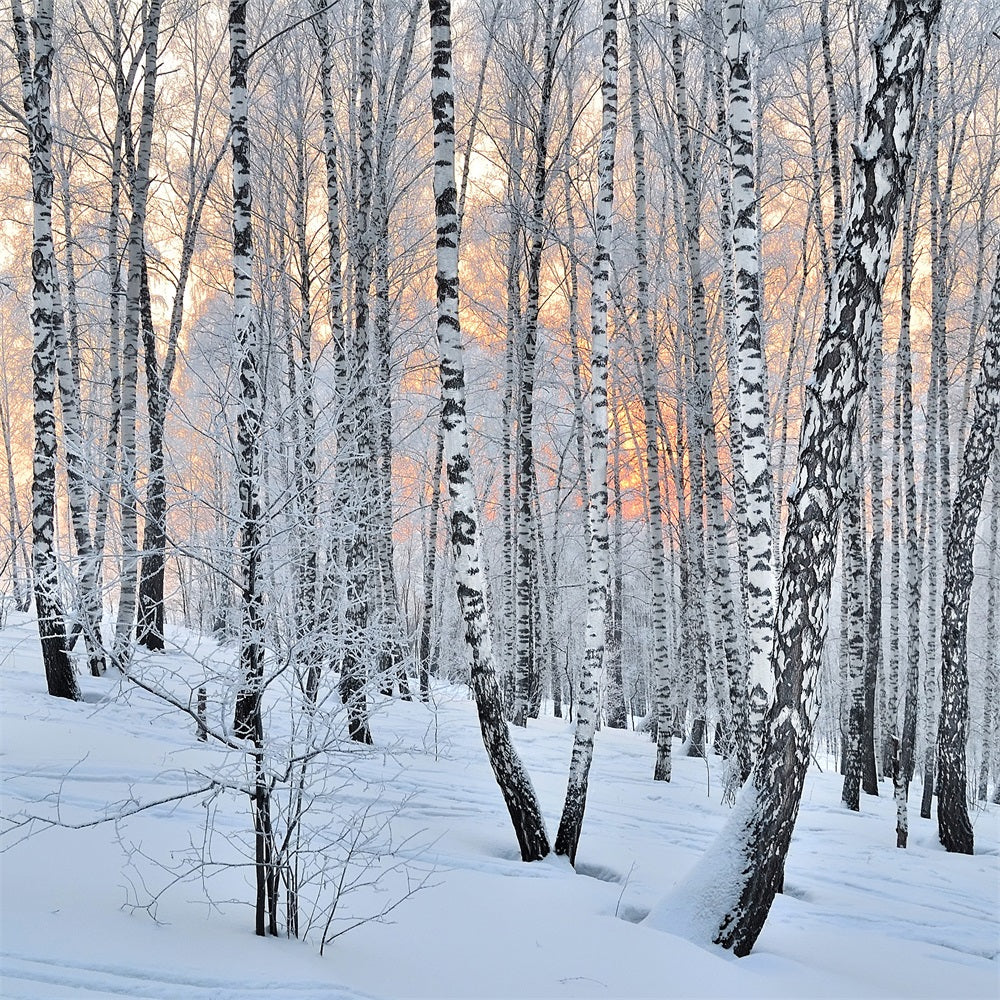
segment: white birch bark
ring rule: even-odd
[[[667,620],[668,616],[663,527],[663,491],[660,474],[659,424],[658,404],[659,394],[657,352],[650,323],[647,204],[646,143],[639,101],[639,73],[640,55],[639,22],[636,0],[630,0],[628,18],[630,44],[629,77],[635,187],[635,246],[637,269],[636,319],[640,334],[642,398],[645,435],[645,460],[652,595],[653,675],[656,680],[657,698],[665,707],[670,703],[670,670]],[[657,728],[656,779],[669,781],[671,772],[671,726],[665,725]]]
[[[545,15],[545,36],[537,121],[534,125],[534,164],[528,234],[529,241],[525,316],[521,349],[521,372],[518,410],[517,457],[515,481],[516,522],[515,609],[516,624],[515,691],[512,720],[515,725],[526,726],[531,687],[534,682],[534,609],[532,594],[537,573],[531,496],[534,490],[533,416],[535,371],[541,288],[541,267],[545,241],[544,216],[549,168],[549,144],[555,71],[558,50],[575,3],[562,2],[557,15],[555,0],[548,0]]]
[[[850,810],[858,812],[862,761],[862,731],[864,719],[864,677],[865,661],[863,588],[864,584],[864,562],[861,517],[861,498],[857,473],[852,464],[845,469],[841,527],[843,556],[841,578],[842,605],[846,627],[841,633],[842,656],[846,656],[846,689],[841,693],[845,700],[846,729],[844,733],[845,761],[842,802]],[[856,436],[853,452],[860,453],[860,440]]]
[[[235,735],[258,742],[263,738],[260,702],[263,686],[263,581],[260,495],[262,472],[262,392],[258,327],[253,298],[253,232],[252,225],[251,148],[247,119],[248,113],[246,12],[247,0],[229,0],[230,69],[230,127],[233,164],[233,215],[234,331],[238,360],[239,400],[237,416],[237,466],[240,507],[239,563],[242,587],[240,647],[241,686],[237,696],[234,717]]]
[[[473,483],[465,399],[465,376],[460,321],[457,196],[454,159],[455,127],[450,0],[429,0],[432,52],[431,103],[434,131],[434,159],[433,186],[435,203],[437,320],[442,394],[442,422],[446,468],[451,506],[451,538],[458,598],[464,624],[464,638],[485,748],[513,823],[523,861],[538,860],[549,853],[549,845],[537,799],[528,776],[513,745],[503,717],[500,691],[493,663],[492,642],[481,555],[480,530]]]
[[[740,438],[739,468],[746,494],[747,570],[747,626],[749,705],[749,726],[754,756],[759,755],[764,717],[773,695],[774,679],[771,670],[775,580],[771,559],[773,522],[770,453],[767,431],[768,408],[760,275],[760,236],[757,226],[757,188],[753,97],[757,55],[754,33],[759,16],[756,1],[726,0],[723,5],[723,29],[726,41],[728,141],[732,168],[732,230],[735,282],[734,323],[738,352]]]
[[[617,16],[618,0],[602,0],[602,121],[598,154],[595,212],[596,238],[591,297],[590,453],[588,476],[588,518],[589,522],[588,587],[585,650],[580,676],[575,733],[566,796],[554,851],[575,862],[584,815],[597,714],[597,683],[604,661],[609,587],[608,476],[608,303],[611,272],[615,151],[617,128],[617,105],[618,49]]]
[[[57,436],[55,405],[57,325],[62,321],[56,307],[58,284],[52,228],[53,163],[50,101],[53,51],[53,0],[36,0],[35,15],[29,25],[20,0],[12,0],[11,9],[17,63],[21,81],[32,189],[32,376],[34,441],[31,492],[33,581],[38,628],[49,695],[77,700],[81,697],[74,670],[66,648],[65,627],[59,592],[58,565],[54,546]]]

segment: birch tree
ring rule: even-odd
[[[55,404],[57,327],[63,322],[57,306],[58,284],[52,228],[53,181],[51,108],[53,0],[36,0],[34,16],[29,23],[20,0],[12,0],[11,9],[17,62],[21,83],[32,192],[32,377],[34,442],[31,495],[33,584],[40,642],[49,695],[77,700],[81,695],[66,645],[65,625],[59,593],[58,566],[54,544],[55,520],[57,436]]]
[[[979,381],[975,393],[975,404],[947,538],[942,619],[941,708],[937,735],[938,824],[940,841],[948,852],[972,854],[973,833],[966,802],[966,747],[968,736],[968,610],[974,571],[975,533],[996,440],[1000,395],[1000,253],[990,306]]]
[[[137,605],[138,539],[137,453],[136,444],[138,356],[143,320],[143,276],[145,265],[145,229],[150,176],[158,62],[159,23],[162,5],[161,0],[151,0],[143,22],[144,63],[140,125],[132,176],[132,210],[126,247],[127,261],[126,305],[123,330],[120,422],[122,567],[119,605],[115,631],[114,655],[122,663],[130,658],[131,633]]]
[[[763,349],[760,254],[760,236],[757,226],[758,195],[757,190],[753,93],[757,55],[754,34],[759,15],[755,1],[727,0],[723,5],[723,30],[725,38],[728,91],[727,116],[732,182],[731,186],[734,283],[734,322],[738,359],[738,391],[741,447],[737,475],[742,477],[746,498],[746,559],[749,725],[754,754],[759,753],[763,721],[775,685],[771,672],[774,593],[774,574],[771,561],[773,516],[771,475],[767,429],[766,364]],[[743,781],[749,776],[749,755],[742,766]]]
[[[566,796],[554,851],[575,861],[585,808],[597,713],[596,682],[602,668],[606,643],[606,625],[609,590],[608,474],[608,302],[611,262],[617,110],[618,41],[617,24],[618,0],[602,0],[602,121],[598,157],[598,179],[595,209],[596,240],[591,297],[590,460],[588,476],[588,513],[590,546],[588,556],[588,606],[586,624],[586,645],[580,678],[575,731]]]
[[[873,43],[874,76],[855,153],[855,181],[847,223],[831,280],[813,376],[806,390],[796,486],[789,500],[772,663],[777,682],[776,698],[767,716],[764,751],[725,828],[687,879],[658,912],[661,919],[679,919],[697,928],[715,943],[742,956],[749,953],[763,927],[775,895],[783,883],[784,866],[811,754],[811,738],[818,707],[817,696],[845,468],[849,461],[869,355],[909,163],[930,31],[940,9],[939,0],[892,0]]]
[[[632,130],[635,195],[634,217],[637,272],[636,317],[640,335],[643,418],[645,435],[645,462],[652,592],[653,665],[660,711],[654,780],[669,780],[671,773],[671,752],[672,726],[663,723],[670,706],[670,673],[667,620],[668,616],[663,527],[663,492],[660,475],[658,358],[649,316],[650,285],[648,255],[646,143],[640,107],[639,78],[640,52],[639,20],[636,0],[629,0],[628,24],[630,47],[629,67],[630,113]]]
[[[538,860],[549,853],[549,842],[534,789],[512,742],[503,716],[501,696],[493,661],[492,640],[481,555],[481,536],[473,484],[465,398],[465,370],[459,309],[458,222],[454,158],[455,122],[450,0],[429,0],[432,53],[431,105],[434,133],[433,187],[435,206],[436,248],[437,338],[439,343],[444,453],[451,508],[450,527],[457,591],[464,627],[464,641],[486,752],[509,813],[524,861]]]

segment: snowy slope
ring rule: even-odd
[[[207,793],[160,805],[123,820],[77,830],[24,821],[27,814],[79,825],[200,786],[221,769],[238,774],[238,756],[196,741],[192,720],[116,680],[82,678],[87,702],[73,705],[47,697],[32,622],[16,617],[0,635],[2,807],[0,994],[5,997],[295,998],[416,997],[994,997],[1000,994],[1000,812],[993,806],[975,813],[976,857],[947,856],[937,844],[933,822],[911,819],[911,849],[896,851],[892,801],[863,797],[860,816],[840,807],[840,778],[813,770],[807,785],[781,895],[753,955],[741,961],[642,923],[648,912],[694,862],[725,818],[718,761],[677,759],[670,785],[652,783],[653,746],[637,733],[599,732],[577,874],[559,860],[524,866],[479,741],[474,707],[461,689],[437,689],[433,706],[380,701],[373,722],[375,752],[336,751],[324,756],[326,813],[318,827],[329,831],[329,855],[335,857],[366,807],[373,840],[351,872],[363,882],[384,871],[381,881],[343,895],[336,917],[346,925],[399,903],[383,922],[366,922],[325,947],[284,939],[256,939],[252,933],[252,870],[241,863],[250,841],[246,797],[233,792]],[[546,809],[551,836],[561,805],[572,734],[559,720],[545,719],[514,735]],[[231,661],[231,653],[199,639],[197,661],[175,650],[143,667],[158,683]],[[206,855],[213,863],[200,869],[191,862]],[[194,637],[175,636],[190,652]],[[398,902],[420,880],[424,888]]]

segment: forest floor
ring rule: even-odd
[[[341,745],[313,761],[315,804],[307,824],[312,880],[302,893],[320,899],[307,942],[253,936],[253,878],[247,797],[237,792],[206,792],[83,829],[69,829],[197,788],[221,774],[239,775],[241,755],[196,740],[193,720],[119,680],[81,678],[86,701],[71,703],[47,697],[33,622],[14,614],[0,634],[0,848],[0,996],[12,997],[280,998],[852,997],[995,997],[1000,995],[1000,808],[975,811],[976,856],[948,856],[937,843],[935,822],[911,817],[911,848],[896,850],[894,809],[887,783],[853,815],[840,805],[840,777],[811,769],[787,865],[785,885],[752,956],[741,960],[654,928],[643,919],[696,860],[726,818],[720,760],[676,759],[670,784],[652,782],[653,745],[641,734],[603,730],[598,737],[576,873],[563,861],[521,864],[507,814],[484,756],[474,706],[464,689],[436,687],[431,705],[378,698],[371,721],[376,746],[366,753]],[[514,733],[554,834],[563,796],[573,728],[549,717]],[[138,661],[143,676],[167,687],[232,654],[203,639],[175,634],[179,650]],[[362,923],[317,951],[326,911],[342,871],[346,873],[330,933]]]

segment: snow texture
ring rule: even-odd
[[[819,756],[826,773],[809,772],[781,895],[751,956],[740,961],[704,943],[708,932],[684,906],[700,880],[731,894],[741,859],[702,855],[725,823],[739,824],[752,803],[742,798],[733,811],[721,805],[722,761],[675,757],[671,783],[651,781],[654,747],[642,733],[602,729],[596,736],[587,812],[575,873],[562,858],[524,865],[481,743],[474,706],[465,689],[433,686],[429,705],[372,698],[374,750],[347,743],[324,756],[338,784],[333,806],[347,817],[369,804],[392,815],[393,842],[415,874],[432,869],[429,885],[395,909],[389,922],[369,922],[333,942],[320,959],[316,943],[253,936],[253,868],[227,868],[174,885],[150,914],[134,907],[172,879],[167,870],[201,841],[207,813],[213,810],[219,861],[252,845],[245,796],[233,792],[185,800],[87,830],[10,828],[10,818],[27,812],[79,823],[200,784],[231,751],[196,739],[195,723],[152,697],[110,678],[81,677],[82,703],[47,696],[34,621],[13,612],[0,636],[0,761],[3,817],[0,863],[0,994],[5,998],[141,997],[284,1000],[381,998],[754,997],[996,997],[999,984],[997,902],[1000,885],[1000,808],[986,805],[974,813],[976,856],[947,855],[937,843],[936,824],[913,817],[909,850],[896,850],[892,796],[862,797],[860,814],[840,806],[840,779]],[[561,805],[572,726],[545,716],[513,734],[551,823]],[[182,689],[210,669],[235,674],[234,652],[167,626],[167,654],[138,654],[135,668],[146,681]],[[402,886],[391,879],[343,898],[345,919],[378,911]],[[229,714],[217,700],[209,706],[209,721]]]

